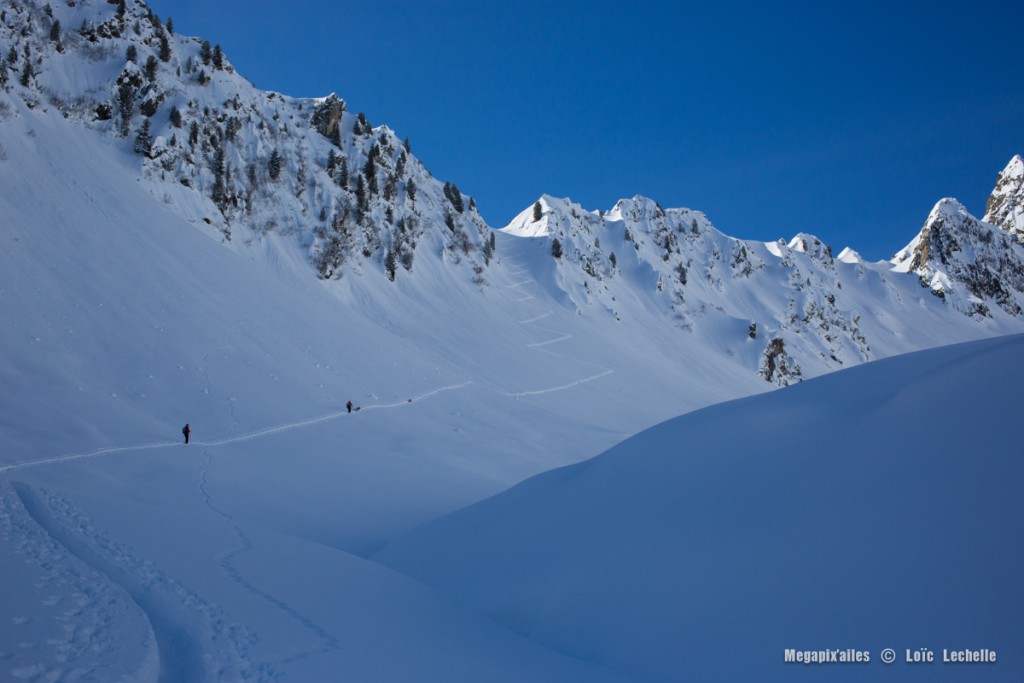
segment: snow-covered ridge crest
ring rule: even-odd
[[[55,115],[101,136],[133,167],[154,199],[231,249],[257,252],[274,264],[298,264],[325,281],[341,296],[356,285],[383,299],[415,290],[436,306],[454,291],[477,293],[512,277],[495,256],[497,248],[524,238],[532,243],[526,269],[563,312],[644,329],[652,316],[671,333],[685,335],[777,385],[912,348],[918,343],[890,339],[893,318],[907,319],[912,300],[927,301],[919,326],[973,335],[1009,330],[1020,324],[1015,280],[1000,281],[1020,265],[1017,253],[970,246],[990,233],[977,229],[958,241],[964,253],[988,254],[961,269],[931,264],[925,256],[938,253],[928,242],[916,263],[866,264],[848,252],[837,261],[830,246],[804,232],[788,241],[766,243],[733,238],[717,230],[702,211],[664,207],[643,195],[621,200],[606,212],[588,210],[571,200],[544,195],[497,234],[484,223],[472,199],[453,183],[437,181],[414,155],[410,144],[385,125],[374,126],[340,97],[295,98],[259,90],[237,73],[220,48],[202,39],[180,36],[141,2],[114,4],[100,0],[44,5],[38,0],[13,2],[0,19],[0,42],[12,53],[3,97],[10,98],[9,116]],[[1014,205],[1022,166],[1018,158],[1001,177],[1002,208]],[[960,328],[964,315],[994,323],[992,329]],[[953,209],[942,225],[974,225]],[[933,297],[931,292],[966,292],[967,299]],[[933,343],[943,336],[937,332],[920,343]]]
[[[1021,316],[1019,291],[1024,287],[1024,256],[1005,232],[971,217],[960,203],[949,198],[936,204],[919,236],[889,263],[868,264],[849,247],[836,257],[831,246],[803,231],[787,241],[764,243],[733,238],[718,231],[703,213],[683,208],[666,210],[654,200],[640,196],[620,200],[609,212],[589,211],[573,201],[544,195],[502,230],[518,237],[540,240],[551,257],[545,278],[554,296],[567,296],[577,312],[604,311],[623,321],[628,315],[623,302],[643,301],[645,307],[658,309],[685,333],[731,326],[745,331],[756,350],[750,360],[767,380],[781,384],[876,357],[869,328],[888,329],[886,307],[904,308],[907,296],[974,320]],[[890,301],[870,300],[881,291]]]
[[[334,94],[316,98],[294,98],[257,89],[236,71],[220,47],[200,38],[181,36],[142,2],[113,3],[97,0],[50,4],[32,0],[11,3],[0,23],[1,44],[19,58],[11,65],[22,77],[8,80],[7,89],[33,107],[54,108],[72,121],[110,136],[113,142],[134,151],[143,179],[154,195],[189,221],[230,243],[261,243],[272,235],[287,237],[302,252],[322,279],[340,278],[343,273],[369,270],[394,280],[404,274],[413,278],[415,257],[420,254],[481,286],[493,252],[489,229],[476,210],[475,202],[454,185],[436,180],[412,153],[410,145],[385,126],[372,126],[364,114],[348,112],[347,103]]]

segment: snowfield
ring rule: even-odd
[[[392,543],[373,559],[437,588],[463,605],[560,652],[648,680],[782,680],[803,675],[783,659],[785,650],[812,651],[852,648],[870,653],[869,663],[825,666],[815,674],[827,680],[877,680],[891,674],[902,680],[1017,680],[1023,672],[1021,643],[1024,558],[1024,503],[1019,493],[1024,466],[1015,429],[1024,337],[1016,336],[916,353],[821,377],[781,391],[706,408],[651,428],[593,459],[532,478],[509,491],[431,523]],[[942,648],[997,651],[997,664],[912,666],[903,653],[924,647],[941,654]],[[891,673],[879,659],[882,649],[893,647],[900,656]]]
[[[1023,340],[1016,336],[876,362],[779,391],[694,412],[634,437],[597,459],[539,476],[495,498],[444,516],[546,470],[580,461],[673,414],[771,385],[709,363],[672,364],[670,339],[653,323],[639,337],[564,310],[536,280],[549,256],[531,242],[503,242],[504,281],[483,293],[455,288],[429,308],[424,296],[390,297],[361,280],[339,294],[258,251],[231,249],[154,203],[119,153],[93,134],[69,135],[60,119],[24,112],[3,173],[4,248],[2,252],[3,379],[0,484],[0,574],[4,575],[0,667],[11,680],[641,680],[779,678],[784,648],[858,647],[877,655],[867,668],[827,669],[829,678],[874,676],[879,647],[993,647],[1001,658],[998,665],[971,669],[973,680],[1015,680],[1020,670],[1020,451],[1013,433]],[[920,676],[956,680],[960,669],[934,666]],[[74,189],[32,203],[40,186]],[[177,435],[186,420],[194,427],[189,447]]]

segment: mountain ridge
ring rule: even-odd
[[[999,225],[991,230],[967,214],[933,213],[917,237],[890,262],[865,263],[848,247],[837,260],[830,246],[808,233],[769,243],[733,238],[718,231],[704,213],[686,208],[667,209],[641,195],[619,200],[611,210],[595,212],[546,194],[497,232],[483,221],[473,200],[453,183],[436,180],[400,137],[386,125],[374,126],[336,94],[302,99],[258,90],[234,69],[227,55],[204,39],[177,35],[143,3],[80,2],[53,7],[31,0],[12,3],[0,22],[11,72],[4,89],[31,109],[52,107],[72,122],[101,133],[139,165],[139,177],[156,199],[232,249],[299,253],[313,273],[335,292],[373,286],[379,296],[403,296],[406,286],[438,289],[439,277],[482,290],[507,277],[499,253],[509,244],[502,234],[551,246],[553,258],[530,268],[555,302],[571,314],[612,317],[617,323],[632,324],[634,306],[704,345],[719,346],[721,333],[748,341],[737,358],[749,371],[778,386],[842,367],[917,348],[889,324],[904,315],[911,301],[935,296],[940,306],[914,304],[927,312],[920,326],[960,327],[959,314],[981,325],[978,329],[953,333],[947,340],[1020,330],[1024,283],[1024,250],[999,236],[1013,230],[1021,201],[1021,158],[1015,157],[999,177],[986,216]],[[885,299],[850,293],[862,284]],[[955,267],[948,262],[953,249],[965,252]],[[924,297],[897,281],[915,281]],[[288,253],[276,253],[272,261],[294,260]],[[398,285],[389,295],[384,279]],[[975,250],[975,242],[997,242]]]

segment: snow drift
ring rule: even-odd
[[[387,547],[375,559],[445,592],[464,605],[562,653],[656,680],[780,680],[800,673],[787,670],[783,650],[859,649],[872,653],[869,663],[826,667],[817,674],[831,680],[873,680],[887,673],[878,656],[888,646],[900,653],[896,674],[903,680],[1016,680],[1023,672],[1021,643],[1024,558],[1024,504],[1019,493],[1024,473],[1018,436],[1016,398],[1024,380],[1024,337],[1018,336],[921,352],[829,375],[789,389],[696,411],[643,432],[590,461],[540,475],[500,495],[432,523]],[[997,665],[905,665],[905,649],[996,649]]]

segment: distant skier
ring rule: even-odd
[[[346,405],[347,410],[348,414],[352,412],[353,405],[351,401],[348,401]]]
[[[191,433],[190,427],[188,423],[181,429],[184,436],[184,440],[185,444],[189,444],[190,431]]]

